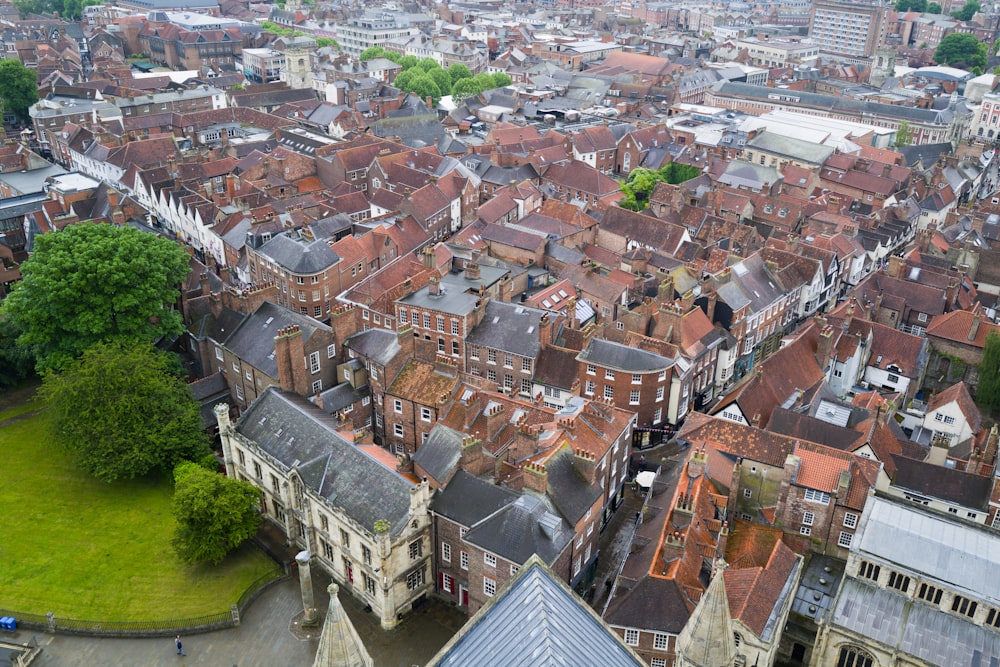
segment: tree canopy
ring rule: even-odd
[[[341,48],[339,43],[336,39],[329,37],[319,37],[315,39],[318,48],[332,47],[339,50]]]
[[[198,404],[180,375],[183,370],[174,356],[157,350],[150,344],[113,342],[97,344],[61,371],[45,373],[40,393],[47,406],[52,441],[71,452],[82,469],[106,482],[139,477],[155,469],[170,470],[180,461],[204,456],[208,449]]]
[[[699,169],[693,166],[672,162],[655,171],[644,168],[638,168],[631,171],[626,182],[621,185],[621,190],[627,196],[618,203],[623,208],[638,211],[645,209],[648,204],[649,197],[656,185],[660,182],[675,184],[680,183],[695,177],[701,173]]]
[[[22,333],[10,317],[0,310],[0,388],[14,386],[32,375],[34,368],[34,359],[27,348],[16,342]]]
[[[4,111],[14,114],[24,121],[28,120],[28,109],[39,99],[38,92],[37,71],[26,67],[18,59],[0,59],[0,98],[2,102]]]
[[[30,349],[40,371],[60,368],[99,341],[118,339],[148,343],[162,336],[180,333],[183,329],[181,315],[170,306],[178,300],[180,286],[189,269],[187,253],[173,241],[131,228],[95,223],[68,225],[63,231],[36,236],[33,255],[21,265],[22,277],[5,301],[4,310],[23,332],[18,341]]]
[[[466,65],[459,63],[455,63],[448,67],[447,71],[454,85],[458,80],[466,78],[472,78],[472,73]]]
[[[991,331],[986,338],[982,360],[978,368],[979,372],[979,381],[976,396],[977,403],[986,411],[995,415],[1000,409],[1000,335],[995,331]]]
[[[961,9],[952,12],[951,16],[961,21],[968,21],[972,19],[974,15],[978,12],[981,6],[977,0],[968,0]]]
[[[927,0],[897,0],[892,7],[898,12],[907,12],[911,11],[918,12],[924,12],[927,8]]]
[[[190,462],[178,464],[174,471],[175,486],[173,510],[177,525],[173,546],[180,559],[189,563],[219,563],[230,552],[256,533],[261,517],[256,508],[261,492],[248,482],[233,479]]]
[[[987,64],[987,54],[988,46],[977,39],[974,35],[967,33],[952,33],[942,39],[934,53],[934,61],[939,64],[966,68],[970,69],[976,67],[984,68]]]
[[[912,143],[913,137],[913,131],[907,120],[902,120],[896,132],[895,147],[903,147],[908,146]]]

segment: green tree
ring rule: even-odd
[[[461,79],[472,78],[472,74],[468,67],[460,63],[455,63],[448,67],[447,71],[451,79],[453,85]]]
[[[906,12],[910,11],[923,12],[926,10],[927,4],[927,0],[897,0],[892,7],[899,12]]]
[[[980,3],[975,0],[967,0],[967,1],[960,10],[951,12],[951,16],[961,21],[968,21],[972,19],[975,14],[980,10]]]
[[[25,67],[19,60],[7,58],[9,59],[0,59],[0,98],[5,112],[12,113],[25,122],[29,119],[28,110],[38,99],[38,86],[36,70]]]
[[[451,95],[456,102],[475,95],[479,94],[482,90],[477,82],[472,78],[464,78],[459,80],[453,85]]]
[[[661,180],[671,184],[678,184],[699,176],[702,172],[698,167],[681,163],[672,162],[657,170],[657,177]]]
[[[435,83],[437,85],[442,96],[448,95],[451,93],[452,85],[451,78],[446,70],[439,67],[426,72],[427,74]]]
[[[38,236],[35,241],[34,254],[21,265],[22,277],[6,300],[4,310],[24,332],[18,342],[31,350],[39,370],[58,369],[99,341],[113,340],[148,343],[161,337],[183,332],[182,315],[171,307],[179,298],[182,281],[189,271],[189,258],[180,246],[172,241],[131,228],[95,223],[69,225],[62,231]]]
[[[175,486],[173,511],[177,524],[173,547],[183,562],[219,564],[229,552],[256,534],[261,518],[256,506],[259,502],[261,492],[248,482],[230,478],[186,461],[174,469]]]
[[[512,81],[511,77],[507,74],[503,72],[497,72],[492,74],[493,84],[493,88],[500,88],[505,87],[511,85]]]
[[[959,67],[960,66],[968,68],[977,67],[984,68],[987,63],[987,45],[979,41],[974,35],[967,33],[953,33],[943,38],[934,53],[934,61],[939,64]]]
[[[428,74],[424,73],[414,78],[410,83],[407,92],[411,92],[417,95],[422,99],[431,98],[434,104],[438,102],[442,96],[441,92],[434,80]]]
[[[319,48],[331,47],[339,50],[341,48],[339,43],[336,39],[328,37],[320,37],[315,40]]]
[[[385,50],[379,46],[373,46],[366,49],[359,54],[358,59],[361,61],[365,61],[377,58],[385,57]]]
[[[0,387],[8,387],[13,386],[33,375],[34,360],[29,349],[16,342],[22,333],[13,320],[0,309]]]
[[[418,66],[419,61],[416,56],[410,55],[402,56],[397,58],[399,59],[394,61],[400,64],[404,71],[406,71],[414,68]],[[387,54],[387,58],[390,55],[395,55],[393,54]]]
[[[927,5],[926,13],[940,15],[938,14],[942,14],[943,10],[942,6],[936,2],[932,2]]]
[[[986,338],[982,360],[978,367],[979,373],[979,382],[976,395],[976,401],[982,408],[992,414],[996,414],[1000,407],[1000,335],[995,331],[991,331]]]
[[[428,57],[420,60],[416,65],[425,72],[429,72],[434,69],[440,69],[440,65],[437,61],[432,58]]]
[[[52,441],[71,452],[82,469],[106,482],[139,477],[155,469],[170,470],[180,461],[203,456],[207,450],[207,438],[204,432],[199,405],[180,376],[183,371],[175,356],[155,349],[150,343],[118,342],[97,344],[61,371],[45,372],[40,392],[50,414],[50,430]]]
[[[903,120],[897,129],[894,147],[903,147],[911,145],[913,137],[913,131],[908,121]]]
[[[393,82],[394,87],[407,92],[410,90],[409,86],[413,79],[420,75],[418,70],[411,69],[402,71],[398,74]]]

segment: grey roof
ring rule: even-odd
[[[304,483],[365,528],[372,531],[377,520],[390,521],[392,535],[398,535],[406,526],[410,510],[410,494],[413,484],[394,471],[387,468],[343,438],[336,431],[336,421],[310,402],[296,395],[286,393],[270,386],[244,413],[236,425],[237,432],[252,441],[287,469],[297,468]]]
[[[452,471],[458,463],[461,453],[462,445],[465,439],[465,434],[438,423],[431,430],[426,441],[418,449],[412,457],[413,462],[417,465],[429,476],[439,483],[445,482]]]
[[[318,240],[308,241],[291,237],[287,232],[274,236],[257,251],[293,274],[306,275],[319,273],[340,262],[339,256],[333,251],[325,240]]]
[[[936,580],[975,599],[986,599],[994,606],[1000,606],[1000,579],[995,575],[1000,567],[1000,536],[974,524],[965,524],[916,506],[873,496],[868,501],[858,527],[853,551],[892,563],[902,568],[921,573],[923,578]],[[945,661],[936,664],[964,664],[959,661]]]
[[[506,302],[491,300],[486,306],[484,315],[480,323],[474,327],[467,337],[467,343],[501,350],[532,358],[536,357],[541,347],[539,333],[541,317],[548,315],[545,311]]]
[[[646,664],[623,643],[589,607],[549,570],[536,560],[532,560],[485,606],[460,631],[430,662],[428,667],[483,665],[531,665],[535,667],[562,665],[600,665],[604,667],[639,667]]]
[[[386,366],[401,349],[396,332],[384,329],[378,328],[354,334],[344,341],[345,346],[357,354],[367,358],[382,366]]]
[[[819,165],[823,164],[835,151],[834,147],[784,136],[777,133],[764,131],[760,133],[746,144],[746,148],[760,150]]]
[[[445,517],[463,526],[469,527],[519,498],[517,492],[478,478],[463,470],[458,470],[445,489],[435,492],[431,507],[434,513]]]
[[[591,340],[587,347],[577,356],[577,360],[627,372],[638,373],[658,372],[672,366],[674,361],[657,354],[614,342],[596,338]]]
[[[0,174],[0,182],[6,183],[14,191],[24,194],[32,194],[44,191],[48,178],[68,173],[65,169],[57,165],[51,164],[46,167],[24,171],[9,172]]]
[[[320,393],[323,411],[332,415],[349,406],[350,406],[366,397],[371,395],[371,388],[367,385],[357,389],[348,382],[342,382]],[[356,362],[360,365],[360,360],[353,360]]]
[[[568,447],[549,459],[545,465],[548,495],[557,509],[568,521],[571,527],[576,525],[594,505],[603,492],[595,485],[589,484],[575,467],[573,462],[574,456]]]
[[[756,189],[762,188],[766,184],[774,184],[781,180],[781,173],[775,168],[756,164],[741,160],[733,160],[727,166],[725,171],[718,179],[720,183],[737,187],[741,186]]]
[[[536,553],[546,564],[552,565],[574,537],[573,526],[555,512],[542,496],[525,493],[493,515],[472,526],[465,536],[465,540],[505,559],[520,564],[525,562]]]
[[[242,360],[272,378],[278,378],[274,339],[279,329],[295,324],[302,330],[303,341],[307,341],[316,330],[332,331],[329,327],[309,317],[269,302],[263,302],[251,316],[247,317],[225,341],[225,347]]]
[[[444,312],[457,315],[464,315],[472,311],[480,297],[478,290],[480,286],[489,287],[509,272],[507,268],[489,266],[485,263],[480,263],[480,279],[467,278],[466,272],[456,274],[448,272],[440,280],[441,291],[439,295],[430,295],[430,288],[426,286],[398,300],[399,304]]]
[[[974,667],[996,665],[1000,657],[1000,633],[891,590],[877,587],[856,579],[847,579],[843,585],[830,621],[835,626],[844,627],[870,639],[916,657],[925,664]]]

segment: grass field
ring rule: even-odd
[[[252,581],[280,568],[257,549],[246,546],[218,566],[187,566],[178,560],[170,545],[175,525],[171,513],[172,486],[162,477],[110,484],[102,483],[76,469],[66,452],[47,446],[44,437],[44,413],[6,402],[0,405],[0,450],[3,462],[0,477],[0,608],[39,615],[52,611],[58,617],[85,620],[166,620],[198,617],[228,610]]]

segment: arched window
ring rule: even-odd
[[[626,151],[623,157],[623,163],[622,167],[624,172],[629,172],[631,168],[631,153]]]
[[[867,652],[860,648],[853,646],[843,646],[840,650],[837,667],[875,667],[876,665],[873,657]]]
[[[742,642],[742,638],[740,634],[741,633],[735,632],[733,634],[735,647],[739,648],[741,646]]]

